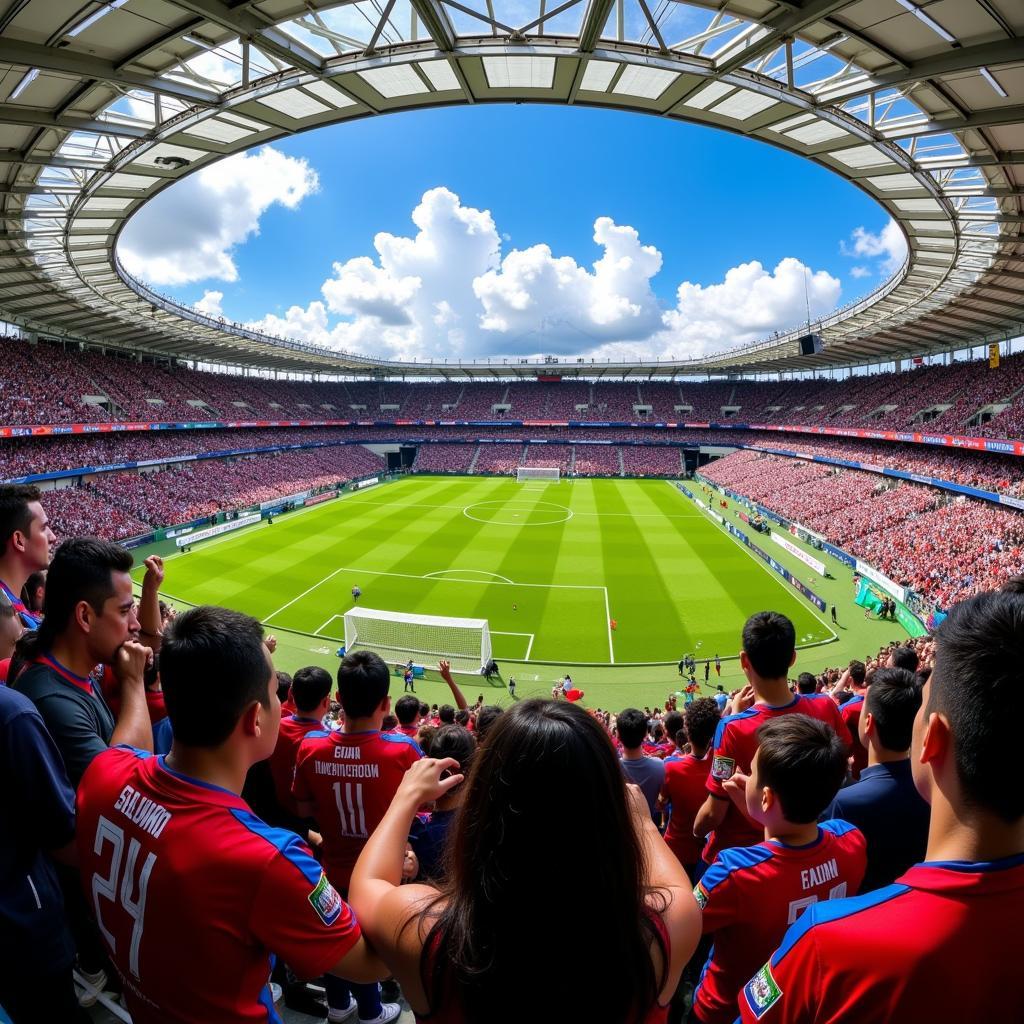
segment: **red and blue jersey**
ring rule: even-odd
[[[292,792],[297,802],[313,804],[315,817],[323,840],[323,857],[328,876],[335,885],[347,890],[353,868],[366,841],[383,818],[407,769],[423,755],[415,741],[401,734],[377,732],[346,733],[334,730],[310,732],[299,746]]]
[[[273,953],[280,956],[302,977],[318,977],[342,959],[360,939],[359,925],[306,846],[292,833],[269,827],[235,793],[171,771],[164,758],[125,747],[113,747],[94,758],[78,789],[76,838],[85,895],[122,982],[134,1024],[208,1024],[212,1021],[278,1023],[268,985]]]
[[[21,620],[25,628],[29,630],[38,629],[42,621],[42,614],[30,611],[21,599],[20,595],[16,595],[6,584],[0,581],[0,590]]]
[[[274,751],[269,760],[269,765],[278,805],[293,815],[297,812],[295,800],[292,794],[292,786],[298,749],[302,741],[311,731],[323,731],[323,726],[319,719],[306,717],[296,714],[282,716],[277,742]]]
[[[750,847],[724,850],[705,872],[693,893],[703,912],[703,931],[714,936],[714,945],[694,996],[694,1016],[703,1024],[730,1024],[736,1017],[737,998],[744,984],[777,946],[788,928],[807,908],[819,902],[854,895],[858,891],[866,866],[866,842],[860,831],[845,821],[834,820],[821,823],[815,842],[794,848],[773,840]]]
[[[737,771],[748,774],[758,746],[757,733],[761,726],[778,717],[789,714],[803,714],[828,723],[848,748],[852,745],[849,732],[834,701],[829,696],[798,694],[788,703],[779,707],[756,703],[746,710],[722,719],[715,734],[710,772],[707,779],[707,790],[713,797],[728,801],[727,813],[720,826],[712,832],[703,857],[709,864],[721,850],[732,847],[747,846],[760,842],[764,836],[763,828],[752,823],[732,802],[722,785]]]
[[[859,778],[861,772],[867,767],[868,759],[868,752],[859,739],[858,727],[864,704],[864,695],[857,694],[840,707],[840,715],[851,736],[853,763],[853,773],[855,778]]]
[[[788,931],[776,952],[743,988],[739,1001],[742,1022],[829,1024],[943,1021],[1024,1021],[1024,991],[1019,978],[1020,923],[1024,910],[1024,857],[1023,853],[995,862],[927,862],[914,866],[893,884],[855,898],[812,906]]]
[[[699,759],[690,753],[679,757],[670,757],[665,760],[665,778],[662,791],[672,808],[664,839],[682,865],[691,866],[697,863],[705,840],[696,838],[693,834],[694,821],[707,796],[706,787],[710,758]]]

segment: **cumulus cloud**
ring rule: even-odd
[[[554,252],[545,243],[503,252],[504,238],[490,212],[467,206],[449,189],[437,188],[427,191],[411,215],[416,232],[407,236],[379,233],[374,240],[375,254],[335,263],[318,299],[263,318],[250,326],[276,334],[327,346],[395,358],[461,358],[577,354],[598,358],[633,358],[694,355],[755,340],[803,321],[808,296],[812,318],[834,309],[842,287],[838,279],[823,271],[814,272],[795,259],[784,259],[771,271],[755,261],[732,268],[721,282],[708,285],[685,282],[679,286],[674,307],[667,308],[658,300],[651,283],[662,268],[661,252],[643,242],[635,229],[601,216],[594,223],[593,239],[599,255],[590,266]]]
[[[906,240],[896,221],[890,218],[884,227],[877,233],[872,233],[862,226],[857,227],[852,233],[849,242],[841,241],[840,248],[842,254],[850,257],[878,259],[878,272],[886,277],[894,273],[902,265],[907,253]],[[867,276],[869,272],[865,267],[854,268],[854,276],[859,277]],[[857,273],[858,268],[865,273]]]
[[[234,248],[259,232],[260,218],[275,203],[293,210],[319,186],[318,176],[304,159],[292,158],[268,146],[253,153],[235,155],[203,169],[157,196],[131,220],[121,237],[118,253],[128,271],[155,285],[180,285],[207,279],[235,282],[239,276],[233,257]]]
[[[211,290],[205,290],[201,299],[194,303],[194,308],[198,311],[210,317],[219,317],[223,316],[222,304],[224,296],[223,291]]]
[[[871,276],[871,269],[863,265],[857,265],[850,269],[850,275],[855,279],[862,279]]]

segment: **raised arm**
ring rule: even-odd
[[[162,641],[162,625],[159,604],[159,591],[165,577],[163,559],[156,555],[152,555],[144,561],[146,571],[142,585],[138,611],[140,627],[140,641],[154,651],[158,651]]]
[[[460,710],[468,709],[468,704],[461,690],[451,674],[450,666],[450,662],[442,659],[439,663],[439,672],[443,680],[447,683],[450,688],[457,707]]]

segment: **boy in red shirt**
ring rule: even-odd
[[[760,729],[750,777],[737,773],[725,786],[743,794],[748,817],[764,824],[766,841],[751,847],[724,850],[707,870],[693,892],[703,911],[703,933],[714,935],[714,946],[694,996],[691,1020],[699,1024],[731,1024],[735,1019],[738,994],[753,970],[776,947],[788,926],[817,901],[835,899],[857,893],[866,867],[866,844],[863,835],[850,823],[834,820],[817,825],[818,817],[834,797],[846,775],[847,750],[829,725],[802,715],[788,715],[768,722]]]
[[[414,740],[400,733],[381,733],[382,720],[392,711],[389,690],[391,676],[385,662],[374,652],[360,650],[346,655],[339,668],[337,696],[345,715],[341,730],[309,732],[298,748],[292,792],[301,816],[315,819],[323,838],[323,860],[330,882],[346,895],[354,865],[371,833],[383,818],[407,769],[423,755]],[[327,977],[329,1021],[347,1020],[353,994],[363,1023],[385,1024],[398,1018],[401,1010],[399,1003],[381,1003],[378,985],[348,985],[339,979]]]
[[[912,735],[911,764],[916,788],[932,807],[926,858],[891,885],[861,896],[811,907],[787,933],[778,949],[743,989],[739,1003],[744,1024],[801,1024],[815,1022],[878,1023],[931,1021],[1024,1021],[1024,991],[1019,982],[1020,919],[1024,913],[1024,791],[1015,781],[1019,773],[1019,723],[1024,710],[1024,596],[1003,591],[982,593],[953,607],[936,632],[934,668],[924,688]]]
[[[330,674],[320,666],[309,666],[300,669],[295,673],[291,684],[290,693],[296,709],[294,714],[282,714],[281,725],[276,745],[269,763],[278,805],[290,815],[297,815],[297,809],[292,792],[292,786],[298,749],[302,741],[310,732],[323,730],[322,720],[329,710],[332,681]]]
[[[367,948],[353,913],[329,882],[307,846],[292,833],[270,827],[253,814],[240,795],[249,766],[270,756],[277,738],[280,713],[272,666],[258,620],[226,609],[201,606],[177,617],[164,639],[161,654],[162,682],[175,740],[167,757],[120,745],[97,754],[84,774],[78,790],[76,839],[83,885],[108,951],[122,979],[126,1001],[135,1024],[193,1024],[259,1022],[276,1019],[268,981],[275,953],[308,978],[336,970],[365,982],[386,976],[387,969]]]

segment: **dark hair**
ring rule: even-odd
[[[758,730],[757,772],[759,785],[770,787],[778,798],[785,820],[795,824],[814,823],[834,798],[846,775],[848,755],[844,744],[828,724],[801,714],[789,714],[770,721]]]
[[[642,846],[628,808],[623,773],[605,731],[589,714],[569,702],[528,699],[502,714],[478,751],[466,784],[466,796],[450,835],[449,874],[439,896],[423,916],[437,915],[424,942],[421,962],[430,1006],[458,1004],[463,1020],[510,1024],[536,1015],[536,989],[522,979],[544,977],[544,1019],[586,1020],[598,1024],[639,1022],[656,1001],[661,983],[650,957],[651,944],[659,944],[667,966],[667,952],[645,904],[645,870]],[[568,947],[593,977],[615,978],[615,985],[580,985],[578,973],[559,967]],[[538,929],[536,916],[557,903],[560,912]],[[573,885],[567,886],[557,863],[572,863]]]
[[[291,691],[294,704],[300,712],[313,712],[331,692],[332,680],[330,673],[318,666],[307,666],[296,671],[291,683]]]
[[[430,709],[429,705],[421,701],[419,704],[419,713],[421,717],[425,718],[430,714]]]
[[[620,712],[617,718],[617,729],[619,740],[625,748],[636,748],[640,746],[647,735],[648,721],[645,713],[635,708],[627,708]]]
[[[449,704],[443,704],[438,711],[438,718],[442,724],[455,724],[455,708]]]
[[[705,750],[711,745],[721,718],[717,701],[710,697],[703,697],[692,701],[685,709],[684,716],[684,725],[687,740],[693,745],[697,745]]]
[[[383,717],[381,724],[381,731],[385,733],[393,732],[398,725],[398,718],[393,714],[388,714]]]
[[[880,744],[889,751],[904,751],[910,748],[914,720],[921,704],[921,687],[914,674],[902,668],[882,668],[873,673],[871,685],[868,689],[863,710],[871,714]]]
[[[812,674],[807,672],[803,672],[799,674],[797,681],[797,689],[800,694],[815,694],[817,687],[817,678]]]
[[[785,616],[776,612],[766,611],[753,614],[745,623],[742,634],[742,645],[755,673],[763,679],[778,679],[786,676],[795,652],[795,630],[791,621]]]
[[[863,686],[866,678],[866,666],[862,661],[856,660],[852,660],[849,664],[848,668],[850,679],[858,686]]]
[[[1017,770],[1017,731],[1024,704],[1024,596],[1006,590],[981,593],[953,606],[935,633],[935,651],[926,712],[945,714],[952,733],[957,774],[968,804],[991,812],[1010,824],[1024,816],[1024,795],[1020,787],[1007,784]]]
[[[426,756],[439,759],[451,757],[459,762],[459,772],[468,776],[477,748],[477,742],[472,733],[460,726],[447,725],[433,731],[424,750]]]
[[[43,602],[36,599],[36,592],[40,587],[44,587],[44,600],[45,596],[46,570],[38,570],[31,573],[23,585],[21,597],[28,610],[32,612],[42,612]]]
[[[120,545],[93,537],[80,537],[67,540],[58,548],[49,567],[44,604],[44,618],[38,630],[24,635],[17,646],[18,653],[26,661],[31,661],[50,648],[72,621],[75,607],[85,600],[97,614],[101,614],[104,604],[115,592],[112,576],[114,572],[128,573],[134,563],[131,553]]]
[[[405,694],[397,700],[394,706],[394,712],[400,724],[407,727],[412,725],[420,715],[422,706],[417,697],[409,694]]]
[[[683,726],[684,717],[683,713],[677,710],[673,710],[666,714],[663,721],[665,734],[669,739],[673,739]]]
[[[255,702],[268,707],[273,676],[263,639],[263,629],[259,621],[247,615],[221,607],[199,606],[176,617],[165,632],[161,649],[160,669],[165,701],[175,740],[189,747],[214,748],[223,743],[234,730],[241,715]]]
[[[917,671],[919,664],[919,659],[917,653],[913,648],[905,646],[900,646],[892,650],[890,658],[893,668],[903,669],[913,673]]]
[[[37,486],[25,484],[2,484],[0,488],[0,556],[6,553],[7,546],[15,532],[27,533],[31,525],[33,517],[28,504],[41,501],[41,492]]]
[[[498,718],[503,713],[503,709],[499,706],[495,705],[486,705],[480,709],[477,715],[476,724],[476,737],[478,742],[482,743]]]
[[[455,723],[461,727],[468,727],[471,715],[468,709],[460,709],[455,714]]]
[[[283,704],[289,697],[291,692],[292,678],[290,674],[280,670],[275,671],[277,694],[279,699]]]
[[[390,688],[390,674],[384,661],[375,652],[362,650],[347,654],[342,660],[337,673],[338,696],[346,718],[366,718],[373,714],[387,696]]]

